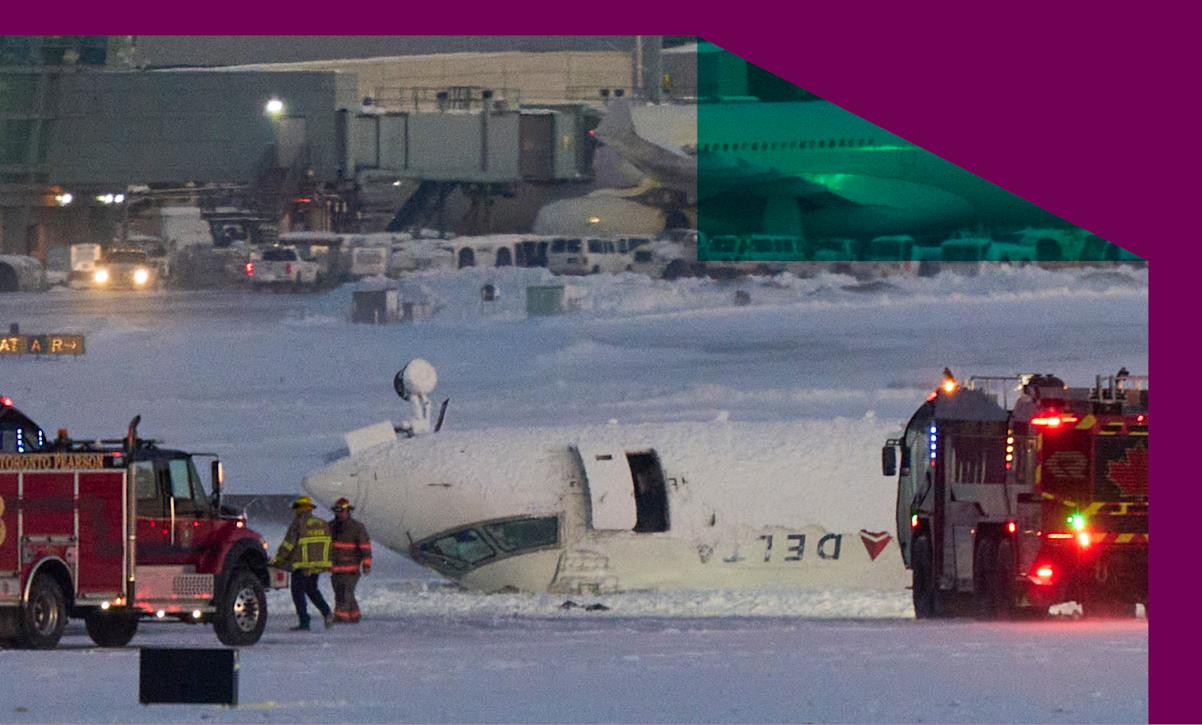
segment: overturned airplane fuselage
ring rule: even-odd
[[[773,587],[902,589],[907,580],[892,532],[894,492],[877,484],[874,456],[863,456],[857,439],[824,423],[739,423],[722,422],[536,429],[497,429],[377,440],[305,478],[304,489],[327,504],[346,495],[377,541],[473,589],[571,593],[663,589],[710,589]]]

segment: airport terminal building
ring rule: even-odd
[[[592,130],[599,118],[591,109],[610,98],[633,93],[633,57],[624,50],[499,51],[188,68],[139,68],[132,36],[44,37],[0,37],[0,252],[45,258],[50,250],[81,242],[109,243],[122,238],[163,206],[196,206],[206,220],[235,213],[288,229],[378,231],[387,228],[439,226],[457,231],[521,231],[541,203],[592,189]]]

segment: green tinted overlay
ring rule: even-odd
[[[895,263],[933,270],[945,263],[1013,262],[1143,262],[1140,258],[903,139],[712,44],[702,42],[697,45],[697,119],[695,215],[698,232],[698,259],[703,262],[749,263],[796,262],[845,265],[854,262]]]

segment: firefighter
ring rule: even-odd
[[[330,569],[330,551],[331,541],[328,524],[312,514],[316,506],[310,497],[301,495],[292,502],[294,518],[271,564],[291,571],[291,592],[299,623],[290,631],[308,631],[310,627],[310,617],[305,597],[313,602],[321,614],[327,628],[333,624],[333,613],[318,587],[320,573]]]
[[[335,517],[330,526],[332,538],[332,554],[331,579],[335,595],[334,622],[359,623],[361,615],[355,596],[355,589],[362,571],[363,576],[370,573],[372,564],[372,547],[365,526],[350,516],[354,507],[347,498],[339,498],[333,506]]]

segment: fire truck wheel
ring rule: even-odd
[[[929,537],[924,534],[915,538],[912,547],[912,594],[916,619],[928,619],[938,617],[938,593],[935,586],[932,557],[932,550]]]
[[[137,616],[128,614],[93,610],[85,618],[85,624],[88,635],[98,647],[122,647],[129,643],[136,633],[138,626]]]
[[[995,614],[990,588],[992,583],[994,562],[996,558],[996,540],[986,536],[978,542],[975,553],[973,573],[974,577],[973,598],[974,612],[978,617],[988,619],[993,618]]]
[[[264,630],[267,616],[266,596],[262,584],[257,576],[248,569],[241,568],[233,572],[222,592],[213,619],[214,630],[219,640],[227,646],[248,646],[258,642]]]
[[[993,568],[990,573],[988,591],[992,610],[995,617],[1002,619],[1012,618],[1015,612],[1014,597],[1016,563],[1013,542],[1006,537],[997,542]]]
[[[33,649],[53,649],[61,637],[67,621],[66,599],[61,587],[55,579],[44,574],[39,574],[32,583],[28,601],[20,610],[19,632],[16,640],[19,647]]]

